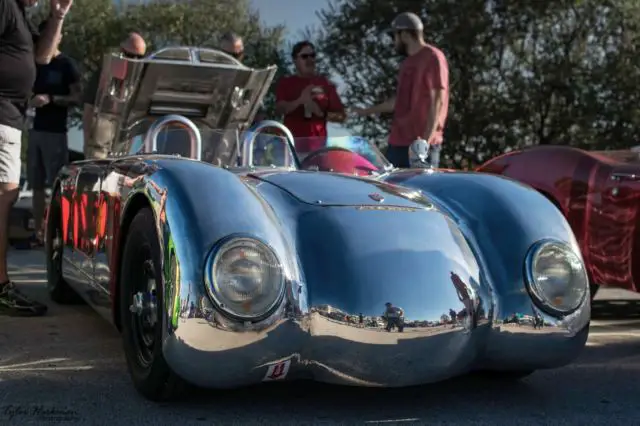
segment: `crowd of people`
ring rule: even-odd
[[[0,0],[0,309],[17,315],[38,316],[47,312],[47,307],[21,293],[10,280],[7,261],[9,213],[18,195],[21,170],[21,141],[28,108],[36,109],[33,125],[29,132],[27,159],[27,178],[33,191],[33,208],[36,231],[42,229],[45,206],[45,189],[68,160],[67,117],[70,107],[83,105],[84,158],[102,158],[107,157],[112,128],[91,122],[101,70],[97,70],[83,89],[80,84],[80,73],[75,62],[59,50],[64,20],[74,0],[51,0],[51,15],[36,28],[26,19],[26,8],[33,6],[37,0]],[[397,167],[409,167],[409,146],[418,139],[430,144],[428,160],[433,167],[438,167],[449,100],[447,60],[441,50],[425,41],[423,24],[418,16],[412,13],[402,13],[395,18],[389,30],[398,53],[405,56],[399,70],[396,95],[382,103],[366,108],[354,108],[351,113],[358,116],[394,113],[386,156]],[[347,113],[334,84],[316,71],[316,48],[309,40],[294,44],[291,53],[296,73],[283,77],[275,84],[276,112],[284,117],[284,122],[296,139],[296,150],[306,154],[321,147],[327,136],[327,122],[345,122]],[[131,33],[120,45],[120,53],[127,58],[144,58],[147,44],[139,34]],[[220,39],[220,49],[240,61],[244,60],[244,45],[241,35],[226,32]],[[265,118],[265,111],[259,110],[257,119]]]

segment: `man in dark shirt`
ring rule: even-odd
[[[94,124],[94,110],[97,99],[96,98],[98,89],[100,85],[100,79],[102,71],[101,66],[92,73],[84,92],[83,101],[83,118],[84,154],[86,159],[105,158],[108,154],[114,133],[113,122],[105,120],[98,120]],[[120,51],[124,57],[132,59],[139,59],[143,58],[146,52],[146,44],[143,38],[137,33],[130,33],[128,37],[120,44]]]
[[[21,166],[20,159],[22,131],[25,121],[25,114],[36,74],[36,64],[48,64],[56,51],[56,41],[60,36],[64,19],[72,4],[72,0],[50,0],[51,18],[41,34],[31,25],[26,17],[25,8],[33,6],[37,0],[0,0],[0,309],[14,315],[43,315],[46,311],[46,306],[31,300],[19,292],[9,278],[7,260],[9,214],[18,194]]]
[[[67,120],[69,106],[79,103],[80,87],[80,74],[74,61],[59,51],[56,46],[56,51],[50,63],[43,65],[38,65],[36,79],[33,91],[34,95],[30,103],[35,109],[35,115],[27,149],[27,172],[29,184],[33,191],[33,210],[35,229],[41,231],[45,204],[45,187],[51,187],[58,172],[68,161]],[[39,25],[39,32],[43,31],[48,24],[46,20]],[[42,243],[43,236],[39,234],[38,239]],[[58,46],[62,39],[58,38],[57,42]]]
[[[383,317],[387,321],[386,330],[390,332],[394,327],[397,327],[399,332],[403,332],[404,326],[404,312],[401,308],[394,306],[389,301],[385,305],[386,308]]]

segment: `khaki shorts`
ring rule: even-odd
[[[107,157],[113,145],[115,133],[117,127],[117,123],[108,119],[98,117],[95,126],[93,130],[93,134],[89,141],[84,142],[84,150],[85,159],[103,159]]]
[[[22,131],[5,125],[0,125],[0,183],[11,184],[19,184],[21,172],[21,153]]]

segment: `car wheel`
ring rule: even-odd
[[[160,247],[153,214],[149,208],[144,208],[137,213],[130,225],[122,256],[120,276],[120,315],[124,350],[129,372],[135,387],[144,397],[154,401],[164,401],[178,397],[184,389],[184,382],[171,371],[163,356],[161,344],[162,332],[163,281],[162,277]]]
[[[49,209],[49,217],[46,226],[46,233],[45,244],[47,275],[47,288],[51,299],[58,304],[77,304],[82,303],[82,299],[69,285],[64,279],[62,271],[63,261],[63,249],[64,247],[62,229],[62,217],[59,197],[55,196],[52,200]]]

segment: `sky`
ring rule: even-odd
[[[328,0],[251,0],[251,4],[259,11],[262,18],[266,24],[271,25],[283,24],[287,29],[287,38],[294,41],[306,27],[319,24],[315,13],[330,4]]]
[[[282,24],[287,28],[286,37],[288,41],[296,41],[307,27],[318,25],[318,20],[315,13],[329,4],[329,0],[250,0],[253,7],[258,10],[264,23],[270,26]],[[78,151],[82,151],[82,133],[77,129],[71,129],[69,132],[69,148]],[[338,136],[349,134],[347,130],[339,126],[329,125],[329,135]]]

